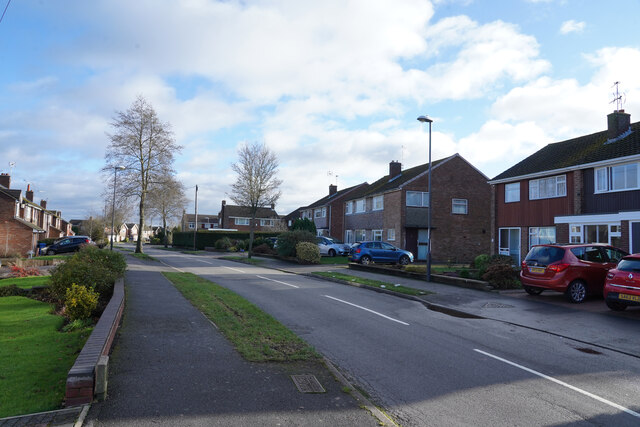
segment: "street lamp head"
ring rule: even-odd
[[[125,166],[119,165],[120,166],[115,166],[114,169],[119,170],[125,170],[126,168]]]
[[[428,117],[424,115],[417,117],[418,122],[419,121],[424,123],[426,122],[431,123],[434,121]]]

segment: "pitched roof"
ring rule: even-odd
[[[225,215],[228,217],[251,217],[251,208],[246,206],[225,205]],[[267,207],[257,208],[256,214],[256,218],[279,218],[279,217],[275,210]]]
[[[218,221],[218,215],[216,214],[204,214],[198,213],[198,221],[200,222],[204,222],[205,218],[209,218],[209,223],[217,223]],[[185,220],[188,222],[195,222],[195,214],[185,214]]]
[[[640,122],[631,123],[631,133],[619,139],[608,142],[607,137],[607,130],[560,142],[550,144],[493,178],[492,181],[508,179],[548,171],[570,168],[580,169],[580,166],[640,154]]]
[[[390,177],[390,175],[386,175],[371,184],[366,185],[349,195],[351,200],[382,193],[392,190],[398,189],[412,180],[424,173],[428,172],[429,168],[429,163],[425,163],[402,171],[400,174],[395,177]],[[460,154],[455,154],[445,158],[432,161],[432,169]]]
[[[361,186],[366,186],[368,185],[366,182],[359,184],[346,188],[335,193],[331,195],[328,195],[307,206],[306,208],[313,208],[326,205],[331,202],[347,194]],[[303,209],[305,208],[300,208]]]

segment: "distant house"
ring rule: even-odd
[[[225,200],[222,200],[221,209],[218,215],[220,228],[227,229],[235,229],[239,231],[250,231],[251,208],[243,206],[227,205]],[[258,208],[254,225],[254,231],[274,231],[283,229],[286,226],[284,220],[282,220],[275,210],[275,204],[268,208]]]
[[[197,218],[197,225],[195,214],[188,214],[184,211],[181,220],[181,231],[192,231],[197,228],[199,230],[208,230],[221,228],[219,226],[218,215],[212,214],[204,214],[198,213]]]
[[[428,251],[428,213],[429,207],[428,179],[429,167],[427,163],[403,171],[399,162],[392,161],[389,165],[389,173],[372,184],[360,186],[345,197],[344,210],[344,240],[348,243],[368,240],[383,241],[413,252],[417,260],[426,260]],[[479,254],[488,253],[490,248],[490,200],[491,190],[486,176],[458,154],[432,162],[432,205],[431,238],[432,260],[443,262],[470,262]]]
[[[341,239],[344,234],[344,201],[354,192],[367,186],[366,182],[357,185],[338,191],[336,185],[329,185],[329,194],[306,207],[301,209],[301,217],[309,219],[314,222],[318,236],[331,236]]]
[[[34,193],[29,184],[23,197],[22,190],[10,189],[11,179],[9,174],[0,174],[0,256],[20,255],[22,256],[36,253],[38,240],[46,238],[58,238],[73,234],[70,224],[62,219],[60,211],[52,211],[47,209],[47,201],[43,200],[38,204],[33,201]]]
[[[631,124],[630,115],[620,109],[607,116],[607,130],[548,145],[500,174],[491,180],[494,201],[492,209],[494,244],[491,252],[510,256],[519,264],[533,244],[558,242],[571,243],[608,243],[630,252],[640,252],[640,122]]]
[[[125,223],[126,231],[126,238],[131,241],[137,241],[140,233],[139,232],[139,227],[137,223]]]
[[[303,207],[299,207],[293,211],[282,218],[282,219],[287,227],[291,228],[294,222],[294,221],[301,218],[302,212],[305,208]]]

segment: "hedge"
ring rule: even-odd
[[[248,240],[250,236],[250,232],[244,232],[238,231],[234,232],[226,231],[198,231],[196,234],[196,249],[202,250],[206,247],[215,247],[216,241],[225,237],[233,240]],[[193,248],[194,232],[177,232],[173,233],[173,246],[189,248]],[[254,234],[254,240],[260,237],[276,237],[282,232],[260,232],[256,231]]]

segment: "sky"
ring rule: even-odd
[[[12,174],[12,188],[33,187],[36,202],[43,199],[67,220],[104,213],[104,177],[101,173],[116,111],[127,110],[140,94],[152,104],[162,121],[170,122],[177,143],[183,147],[174,162],[178,178],[186,186],[191,214],[197,184],[199,215],[217,214],[223,199],[230,203],[230,188],[236,177],[231,168],[243,143],[262,142],[278,155],[282,195],[275,209],[282,215],[327,196],[330,183],[341,189],[366,181],[370,183],[387,174],[389,161],[397,160],[407,168],[428,162],[428,128],[416,120],[421,114],[432,118],[432,160],[459,153],[490,179],[547,144],[607,129],[605,116],[616,108],[613,92],[618,81],[624,107],[634,123],[640,116],[640,32],[637,27],[640,0],[620,0],[610,3],[579,0],[265,0],[135,0],[0,0],[0,131],[0,172]]]

